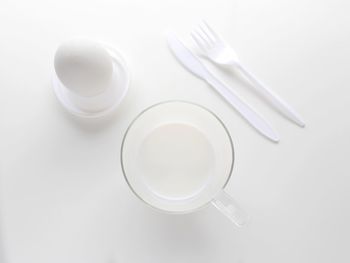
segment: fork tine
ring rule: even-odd
[[[205,51],[206,49],[206,48],[204,44],[200,38],[199,40],[199,38],[195,33],[191,32],[191,34],[190,34],[192,38],[199,48],[203,50],[201,51]]]
[[[210,47],[210,42],[199,32],[195,30],[195,31],[192,32],[191,35],[196,42],[198,44],[204,49],[206,49]]]
[[[211,32],[210,33],[216,40],[220,40],[221,38],[212,28],[205,20],[202,20],[202,23],[207,30],[207,32]]]
[[[211,34],[201,25],[199,25],[198,28],[198,32],[201,32],[202,35],[206,37],[211,44],[212,44],[216,41],[215,37],[211,36]]]

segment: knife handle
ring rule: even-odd
[[[259,80],[247,69],[241,64],[235,64],[235,65],[241,72],[251,83],[255,89],[279,111],[283,114],[288,118],[300,126],[303,127],[305,126],[305,122],[303,121],[301,117],[288,103],[283,100]]]
[[[209,84],[229,103],[246,119],[246,121],[258,131],[265,136],[271,140],[275,142],[279,142],[279,136],[273,129],[269,123],[259,114],[246,103],[235,91],[231,89],[225,84],[215,77],[211,75],[206,78],[207,83]]]

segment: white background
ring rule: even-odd
[[[350,2],[346,0],[207,0],[171,0],[21,1],[1,0],[0,5],[0,243],[0,263],[89,263],[114,262],[149,263],[226,262],[307,263],[350,262],[350,175],[349,171],[350,141],[350,73]],[[164,215],[147,207],[132,194],[123,179],[119,159],[119,153],[122,136],[131,120],[144,108],[154,103],[171,99],[183,99],[202,104],[217,113],[227,125],[234,139],[236,155],[234,175],[227,188],[251,216],[251,225],[239,230],[211,206],[191,215],[177,216]],[[245,84],[230,72],[222,73],[228,82],[266,117],[281,134],[281,143],[275,144],[263,138],[203,82],[185,71],[170,54],[165,43],[164,32],[171,27],[189,42],[188,34],[193,26],[201,18],[206,18],[235,47],[242,61],[266,83],[296,108],[306,120],[307,126],[302,129],[283,118],[266,104]],[[81,121],[64,112],[54,96],[51,85],[52,57],[59,43],[77,34],[109,42],[123,51],[132,72],[130,91],[116,114],[110,119],[98,121]]]

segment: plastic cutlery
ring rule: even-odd
[[[292,107],[266,86],[259,80],[247,69],[242,65],[237,56],[235,51],[231,48],[221,36],[217,33],[204,21],[196,28],[196,29],[192,31],[191,35],[193,39],[203,54],[213,62],[220,65],[229,65],[239,69],[242,74],[247,78],[259,93],[263,96],[279,111],[288,118],[297,124],[302,127],[306,125],[305,124],[301,117]]]
[[[279,136],[273,129],[268,122],[239,97],[234,91],[230,89],[222,82],[210,72],[207,68],[193,52],[188,49],[174,34],[170,33],[167,36],[168,44],[174,55],[182,65],[186,68],[191,72],[204,80],[210,85],[229,103],[256,129],[262,134],[271,140],[275,142],[279,142]]]

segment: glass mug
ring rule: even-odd
[[[201,106],[192,103],[180,101],[168,101],[151,106],[139,114],[127,129],[121,146],[121,160],[123,173],[128,184],[137,197],[147,204],[161,211],[174,214],[189,213],[202,208],[211,203],[234,223],[238,226],[244,225],[247,221],[247,215],[224,190],[231,176],[234,160],[234,152],[232,140],[225,125],[215,114]]]

